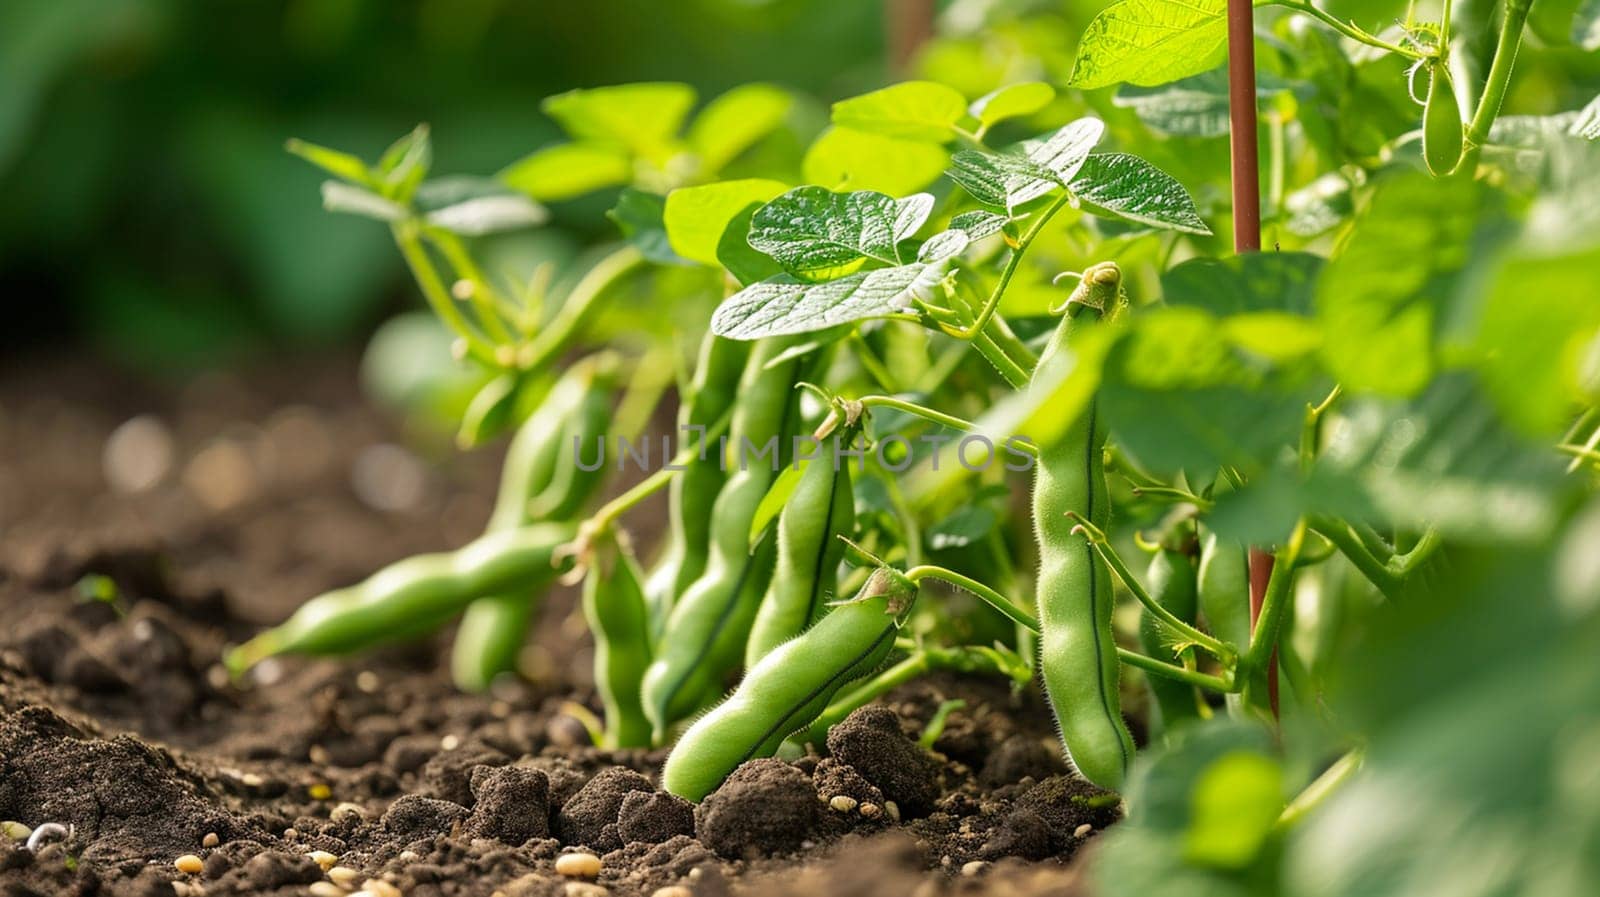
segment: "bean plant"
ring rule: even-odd
[[[1397,25],[1375,32],[1298,0],[1259,9],[1268,252],[1233,255],[1215,234],[1228,224],[1222,0],[1119,0],[1093,18],[1072,56],[1017,44],[988,70],[962,63],[1029,20],[944,36],[924,53],[922,77],[835,102],[820,133],[806,120],[811,101],[766,84],[741,87],[699,108],[688,86],[656,82],[571,91],[542,106],[571,136],[487,178],[433,177],[426,129],[403,138],[374,163],[305,142],[289,148],[330,173],[325,205],[386,222],[462,363],[490,374],[458,424],[468,446],[514,428],[495,512],[483,537],[453,552],[405,560],[325,596],[228,655],[236,672],[276,654],[338,654],[428,633],[461,614],[452,663],[457,684],[476,691],[511,671],[541,595],[560,578],[583,581],[583,611],[595,641],[596,743],[611,747],[670,747],[662,787],[698,802],[744,760],[822,747],[829,726],[892,688],[939,669],[1042,686],[1072,767],[1127,803],[1095,874],[1129,892],[1174,879],[1217,892],[1416,893],[1414,871],[1472,855],[1454,836],[1383,821],[1452,813],[1528,863],[1562,854],[1545,839],[1495,833],[1490,810],[1533,833],[1593,777],[1560,779],[1555,792],[1460,783],[1514,754],[1519,733],[1474,731],[1544,682],[1553,709],[1498,726],[1548,734],[1522,783],[1558,773],[1597,742],[1595,676],[1573,676],[1571,662],[1596,646],[1600,367],[1600,229],[1595,226],[1600,101],[1549,115],[1502,114],[1531,9],[1529,2],[1412,4]],[[507,233],[539,225],[547,203],[598,192],[613,194],[617,243],[565,280],[480,260]],[[636,545],[627,525],[650,494],[666,491],[668,522],[661,545]],[[1595,48],[1593,3],[1569,22],[1580,48]],[[1550,882],[1595,882],[1593,863],[1552,868]],[[1485,893],[1521,874],[1509,865],[1461,888]],[[631,460],[648,471],[621,492],[604,481]],[[661,401],[676,408],[675,430],[650,429]],[[1533,637],[1549,646],[1537,661],[1520,653]],[[1589,802],[1579,841],[1600,831]]]

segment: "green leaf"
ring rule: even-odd
[[[908,308],[912,300],[928,293],[943,277],[945,263],[915,263],[907,265],[861,272],[818,284],[783,275],[751,285],[723,302],[714,313],[711,326],[715,334],[735,339],[750,340],[773,336],[805,333],[894,313]]]
[[[542,110],[561,125],[570,135],[581,140],[609,141],[623,145],[642,156],[657,157],[670,147],[696,100],[695,90],[687,84],[668,82],[645,82],[571,91],[547,98],[541,105]]]
[[[834,126],[823,132],[807,151],[802,164],[803,175],[806,181],[838,189],[876,190],[891,195],[904,195],[920,190],[938,178],[949,160],[948,152],[941,146],[931,143],[903,140]]]
[[[959,509],[927,530],[925,537],[928,550],[939,551],[963,548],[979,543],[994,530],[999,520],[992,508],[980,505],[967,505]]]
[[[749,547],[753,550],[761,540],[768,527],[780,514],[800,481],[801,474],[807,465],[817,462],[817,458],[811,458],[797,466],[793,464],[786,465],[774,480],[771,486],[758,505],[752,518],[748,536]]]
[[[918,249],[917,260],[921,262],[941,262],[953,258],[966,250],[972,240],[965,230],[951,229],[935,235],[928,240]]]
[[[1153,86],[1123,85],[1112,100],[1114,105],[1131,109],[1148,128],[1163,135],[1201,138],[1225,137],[1229,132],[1228,103],[1228,79],[1226,67],[1219,67],[1171,83]],[[1257,101],[1266,104],[1285,91],[1286,85],[1265,71],[1257,77]]]
[[[1102,11],[1090,22],[1081,40],[1068,87],[1091,89],[1125,82],[1149,86],[1167,83],[1209,70],[1224,61],[1226,41],[1225,0],[1120,0]]]
[[[793,98],[787,91],[769,84],[754,83],[737,87],[711,101],[698,115],[690,127],[687,137],[689,145],[700,158],[702,175],[715,173],[761,139],[781,126],[793,106]]]
[[[1170,175],[1137,156],[1124,153],[1090,154],[1068,187],[1088,210],[1134,222],[1187,233],[1208,235],[1212,232],[1199,215],[1192,198],[1184,187]]]
[[[1161,276],[1163,299],[1168,304],[1202,308],[1220,317],[1259,312],[1283,312],[1308,317],[1314,314],[1317,279],[1325,263],[1321,257],[1305,252],[1263,252],[1236,255],[1220,259],[1194,258],[1171,268]]]
[[[750,245],[776,259],[788,272],[804,279],[828,279],[836,272],[847,271],[868,258],[891,265],[900,263],[896,249],[898,225],[902,224],[902,208],[892,197],[872,191],[836,193],[820,186],[797,187],[769,202],[754,216],[749,237]],[[914,218],[917,209],[911,208],[907,214]]]
[[[544,207],[495,180],[466,176],[454,176],[427,181],[417,188],[415,205],[424,212],[427,223],[464,236],[477,236],[532,226],[546,222],[549,214]]]
[[[935,204],[935,198],[929,193],[918,193],[897,200],[893,231],[893,240],[896,244],[913,236],[929,218]]]
[[[541,201],[557,201],[569,199],[601,189],[629,183],[634,175],[631,155],[622,146],[598,141],[583,141],[546,147],[512,164],[496,176],[509,186]]]
[[[326,172],[346,181],[370,188],[376,186],[376,182],[369,171],[364,161],[355,155],[339,151],[298,139],[291,139],[286,144],[287,151],[302,158]]]
[[[1596,401],[1596,390],[1592,372],[1585,378],[1584,367],[1595,365],[1593,356],[1600,344],[1600,303],[1593,298],[1595,273],[1600,270],[1600,247],[1557,253],[1525,251],[1508,260],[1492,278],[1475,342],[1481,375],[1487,390],[1509,421],[1526,432],[1547,436],[1558,433],[1575,403]]]
[[[719,240],[716,252],[717,259],[740,285],[747,286],[784,274],[782,267],[770,257],[750,247],[748,237],[754,216],[765,203],[752,202],[732,217]]]
[[[1104,123],[1094,118],[1083,118],[1070,123],[1043,140],[1026,142],[1021,145],[1022,152],[994,154],[970,150],[958,151],[952,158],[949,176],[980,202],[988,205],[1012,209],[1067,185],[1076,174],[1104,133]]]
[[[1183,857],[1190,862],[1223,869],[1241,869],[1250,865],[1267,841],[1284,803],[1284,773],[1279,761],[1262,753],[1241,750],[1227,753],[1208,766],[1195,781],[1190,796],[1190,824],[1183,841]]]
[[[1125,449],[1151,472],[1165,475],[1185,471],[1198,481],[1205,481],[1222,465],[1234,466],[1246,473],[1271,467],[1278,455],[1297,442],[1306,403],[1320,397],[1303,371],[1262,371],[1258,360],[1242,356],[1228,340],[1217,318],[1198,308],[1176,306],[1141,310],[1108,357],[1100,398],[1107,422]]]
[[[396,221],[405,218],[408,214],[405,208],[367,189],[339,181],[324,181],[321,188],[323,207],[329,212],[352,214],[384,221]]]
[[[674,252],[670,245],[664,223],[665,197],[632,187],[625,187],[619,193],[617,205],[607,212],[607,217],[615,223],[626,239],[640,250],[647,259],[658,264],[683,265],[692,263]]]
[[[972,242],[983,239],[1001,231],[1010,219],[1005,216],[985,210],[975,210],[955,215],[950,222],[950,229],[965,231]]]
[[[1327,265],[1316,293],[1317,313],[1326,335],[1322,357],[1328,369],[1348,390],[1398,396],[1415,394],[1428,384],[1434,369],[1433,331],[1436,300],[1449,286],[1447,279],[1465,265],[1482,192],[1474,182],[1439,181],[1419,172],[1406,172],[1381,181],[1339,255]]]
[[[667,195],[663,220],[672,249],[683,258],[709,265],[720,265],[718,247],[730,221],[752,203],[765,203],[781,195],[788,186],[775,180],[757,179],[741,179],[676,189]]]
[[[968,111],[986,129],[1003,120],[1030,115],[1048,106],[1055,98],[1055,89],[1046,82],[1023,82],[1002,87],[987,94],[972,103]]]
[[[955,128],[966,113],[966,101],[959,92],[942,84],[912,80],[834,103],[832,110],[832,121],[836,125],[881,136],[921,142],[944,143],[955,137]]]
[[[1300,237],[1314,237],[1326,232],[1347,220],[1354,211],[1351,178],[1341,172],[1331,172],[1316,179],[1304,187],[1292,192],[1285,197],[1284,206],[1288,219],[1285,225],[1290,232]]]
[[[419,124],[414,130],[391,145],[380,158],[377,168],[381,181],[381,189],[384,196],[403,204],[408,203],[417,188],[427,176],[432,162],[432,153],[429,129],[426,124]]]

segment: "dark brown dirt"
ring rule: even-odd
[[[478,697],[454,693],[439,659],[447,638],[339,662],[288,660],[265,663],[244,683],[230,682],[216,663],[222,647],[285,615],[301,600],[411,553],[457,545],[479,532],[490,506],[498,452],[458,456],[444,441],[404,433],[362,401],[350,363],[314,361],[172,385],[142,384],[114,370],[42,363],[0,370],[0,821],[67,826],[69,837],[31,852],[0,837],[0,896],[305,894],[375,878],[408,895],[645,895],[679,884],[695,895],[1073,893],[1082,889],[1070,858],[1117,814],[1092,787],[1065,772],[1042,701],[991,680],[935,678],[906,687],[834,728],[829,755],[751,762],[696,809],[653,788],[664,754],[596,749],[562,707],[571,701],[599,710],[588,682],[589,653],[568,592],[552,594],[518,680]],[[140,491],[115,466],[117,427],[141,414],[168,440],[168,466]],[[592,887],[556,874],[557,857],[583,847],[600,855],[603,870]],[[930,754],[914,739],[944,700],[964,699]],[[371,464],[410,484],[403,494],[372,494]],[[181,873],[173,863],[187,853],[201,859],[200,873]],[[338,858],[331,877],[310,854],[317,850]]]

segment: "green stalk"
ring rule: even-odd
[[[428,230],[429,237],[440,250],[461,278],[467,281],[472,287],[470,298],[480,323],[491,339],[503,344],[513,342],[513,336],[500,317],[498,308],[506,304],[483,273],[460,238],[452,232],[438,228]]]
[[[1425,58],[1422,53],[1384,40],[1351,23],[1343,21],[1310,3],[1303,0],[1270,0],[1271,4],[1279,6],[1305,14],[1322,22],[1349,39],[1377,48],[1392,52],[1413,60]]]
[[[1289,606],[1289,595],[1295,575],[1296,564],[1303,547],[1308,527],[1304,519],[1298,521],[1287,542],[1277,552],[1271,577],[1268,583],[1249,649],[1239,660],[1238,680],[1247,684],[1255,671],[1265,669],[1277,640],[1282,621]]]
[[[526,356],[518,359],[519,366],[526,370],[540,370],[555,360],[567,347],[606,289],[644,261],[642,254],[631,245],[617,249],[590,268],[573,288],[554,317],[547,323],[535,339],[526,349]]]
[[[418,226],[415,221],[407,219],[393,223],[390,227],[395,240],[426,300],[435,313],[465,344],[469,355],[490,368],[499,369],[506,367],[496,356],[495,349],[461,314],[420,239]]]
[[[1507,0],[1504,16],[1498,36],[1495,51],[1483,92],[1465,134],[1466,150],[1457,171],[1471,172],[1475,170],[1482,148],[1498,115],[1505,96],[1522,38],[1522,33],[1532,5],[1532,0]]]

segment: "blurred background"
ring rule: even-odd
[[[437,171],[488,174],[559,136],[538,108],[541,98],[573,88],[658,78],[689,82],[707,98],[746,80],[769,80],[826,99],[877,85],[887,76],[884,5],[853,0],[595,0],[581,4],[485,0],[238,0],[223,7],[200,0],[6,0],[0,7],[0,268],[9,325],[0,329],[0,352],[9,358],[28,348],[78,346],[146,370],[173,372],[282,350],[353,343],[397,308],[414,307],[401,261],[383,227],[322,211],[316,189],[322,174],[282,150],[286,137],[297,136],[371,156],[420,121],[433,125]],[[556,221],[583,237],[606,226],[604,201],[557,211]]]

